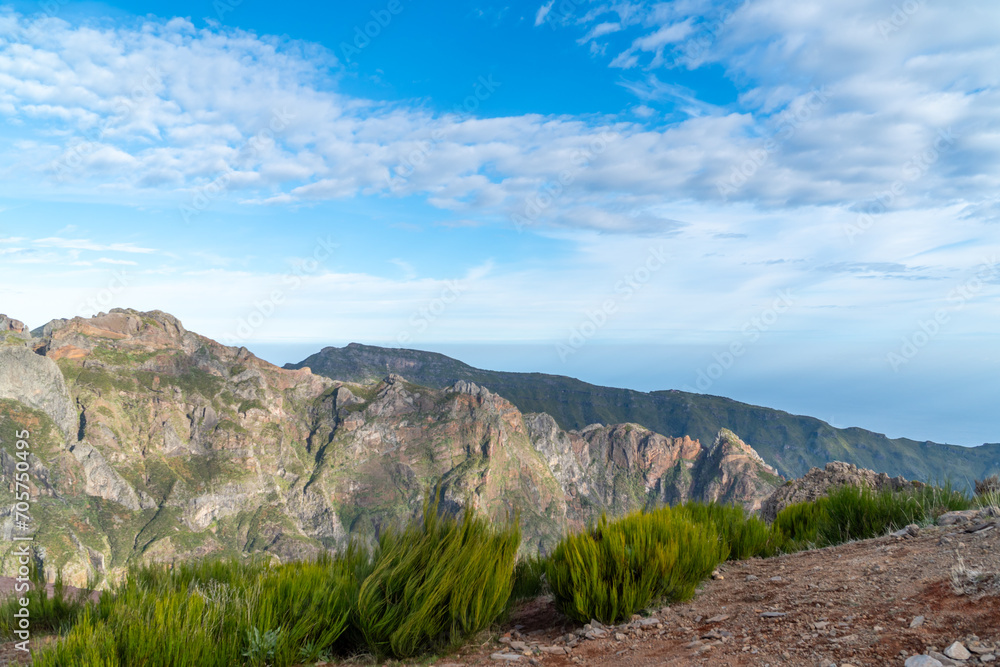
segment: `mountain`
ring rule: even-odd
[[[519,517],[526,551],[551,548],[567,529],[578,529],[604,512],[619,514],[654,503],[694,499],[732,501],[754,510],[784,480],[752,449],[729,430],[712,434],[709,447],[690,437],[667,437],[635,423],[595,424],[576,430],[563,430],[549,414],[523,411],[500,394],[466,380],[431,388],[391,372],[357,382],[328,379],[304,369],[280,369],[239,348],[228,347],[189,331],[170,314],[117,309],[95,317],[53,321],[33,331],[6,317],[7,334],[0,341],[0,527],[9,553],[12,535],[32,534],[38,555],[50,574],[61,568],[71,583],[81,583],[90,575],[112,579],[131,563],[263,552],[281,559],[297,559],[343,545],[350,539],[373,540],[384,527],[419,516],[428,492],[437,484],[448,511],[474,507],[498,520]],[[31,463],[26,482],[30,490],[28,530],[17,526],[15,476],[22,459]]]
[[[393,371],[429,387],[444,387],[460,380],[471,381],[502,395],[524,412],[546,412],[564,429],[581,429],[592,423],[636,423],[662,434],[687,436],[709,443],[723,427],[739,435],[786,477],[794,478],[832,461],[842,461],[879,472],[924,481],[943,481],[948,478],[959,487],[971,486],[972,481],[1000,472],[1000,443],[971,448],[916,441],[904,438],[893,439],[861,428],[839,429],[812,417],[792,415],[782,411],[750,405],[722,397],[694,394],[675,390],[646,392],[597,386],[567,377],[537,373],[513,373],[478,369],[441,354],[352,344],[342,348],[329,347],[297,364],[286,364],[286,368],[309,368],[315,373],[345,381],[366,381]]]

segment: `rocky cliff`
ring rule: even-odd
[[[130,562],[264,551],[280,558],[297,558],[344,544],[349,537],[373,540],[384,526],[418,516],[429,489],[438,484],[447,508],[474,507],[498,520],[517,516],[523,526],[526,550],[549,549],[567,529],[578,528],[603,513],[618,514],[655,503],[697,499],[739,502],[753,510],[782,481],[754,450],[725,430],[709,448],[687,437],[666,437],[634,424],[594,425],[566,432],[547,414],[525,414],[503,397],[465,380],[439,390],[418,386],[397,375],[365,383],[350,383],[314,375],[309,369],[285,370],[264,362],[242,348],[227,347],[185,329],[179,320],[165,313],[118,310],[89,319],[55,320],[28,335],[22,324],[0,347],[0,451],[3,480],[0,528],[8,538],[15,529],[13,513],[17,431],[30,430],[33,533],[47,569],[61,568],[77,584],[89,575],[114,576]]]

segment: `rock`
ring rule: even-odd
[[[938,519],[937,524],[940,526],[950,526],[963,525],[971,522],[980,516],[980,510],[966,510],[964,511],[953,511],[942,514]]]
[[[908,658],[906,661],[904,667],[943,667],[941,662],[927,655],[919,655]]]
[[[528,649],[528,644],[524,642],[520,641],[511,641],[509,644],[510,648],[516,651],[524,651]]]
[[[909,626],[912,629],[919,628],[924,624],[925,618],[924,616],[916,616],[911,622]]]
[[[779,618],[784,617],[788,614],[784,612],[765,612],[761,614],[761,618]]]
[[[508,653],[494,653],[490,656],[492,660],[509,662],[517,662],[521,660],[522,656],[518,654]]]
[[[660,620],[656,617],[650,617],[648,618],[642,619],[638,621],[641,627],[646,627],[655,626],[660,624]]]
[[[726,614],[720,614],[709,618],[705,623],[710,624],[720,623],[730,618],[730,616]]]
[[[927,654],[933,658],[937,660],[945,667],[956,667],[962,663],[960,663],[940,653],[933,650],[928,650]]]
[[[781,576],[774,576],[769,579],[769,581],[775,582],[779,582],[783,581],[783,580]]]
[[[29,407],[46,413],[62,431],[67,440],[76,442],[80,418],[72,401],[61,371],[54,361],[39,355],[26,347],[5,347],[0,348],[0,399],[13,399]]]
[[[625,641],[626,637],[625,635],[619,632],[614,634],[614,640],[620,642]]]
[[[970,659],[972,655],[961,642],[956,641],[943,651],[946,656],[955,660],[965,661]]]
[[[845,485],[862,486],[878,491],[886,489],[896,491],[925,486],[919,482],[910,482],[901,477],[891,478],[886,473],[879,473],[842,462],[829,462],[823,469],[813,468],[803,477],[778,488],[761,506],[761,515],[765,521],[772,522],[780,511],[791,504],[807,501],[812,501],[826,494],[832,488]]]
[[[562,647],[554,646],[540,646],[539,649],[542,653],[559,655],[564,654],[568,652],[566,648]]]
[[[985,654],[980,657],[980,661],[983,663],[991,663],[996,661],[997,659],[995,655],[991,653],[992,654]]]
[[[746,576],[745,581],[749,582],[758,581],[758,577],[754,575],[750,574]]]

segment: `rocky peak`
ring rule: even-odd
[[[454,393],[465,394],[473,396],[482,399],[487,399],[494,395],[489,390],[474,383],[462,380],[459,380],[448,390]]]
[[[12,332],[16,334],[26,334],[28,331],[27,326],[21,321],[10,318],[4,314],[0,314],[0,333],[7,332]]]
[[[905,480],[902,476],[891,478],[885,473],[879,473],[844,462],[835,461],[826,464],[825,469],[813,468],[803,477],[787,483],[775,491],[762,505],[762,517],[771,522],[780,511],[789,505],[801,502],[812,501],[827,494],[833,488],[848,485],[868,488],[877,491],[890,490],[895,491],[923,487],[921,482]]]
[[[733,432],[728,429],[722,428],[718,434],[710,452],[710,456],[717,456],[721,454],[740,455],[745,456],[771,474],[778,476],[779,474],[775,468],[766,463],[756,450],[747,444]]]

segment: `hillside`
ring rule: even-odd
[[[443,355],[429,352],[352,344],[342,348],[329,347],[297,364],[288,364],[286,368],[309,368],[315,373],[343,381],[367,381],[393,371],[417,383],[440,389],[461,380],[477,383],[507,398],[523,412],[543,412],[552,415],[563,429],[580,429],[592,423],[637,423],[665,435],[686,435],[704,442],[712,440],[720,429],[727,428],[738,434],[786,477],[799,477],[813,467],[821,467],[831,461],[843,461],[894,476],[925,481],[947,480],[964,487],[973,481],[1000,471],[1000,443],[971,448],[889,437],[859,428],[838,429],[820,420],[718,397],[671,390],[647,393],[625,389],[596,386],[568,377],[535,373],[517,373],[482,370]]]
[[[89,575],[111,578],[133,563],[264,552],[283,560],[301,559],[356,539],[372,542],[385,525],[399,524],[420,515],[427,494],[438,484],[447,510],[474,507],[497,520],[520,516],[524,550],[550,549],[566,530],[579,528],[604,512],[615,515],[652,504],[691,499],[734,501],[754,510],[784,480],[733,432],[719,431],[706,441],[662,435],[635,423],[593,425],[581,430],[564,430],[545,413],[524,413],[502,396],[467,381],[432,389],[393,373],[357,383],[334,381],[308,371],[280,369],[239,348],[228,347],[185,329],[179,320],[165,313],[117,310],[91,318],[58,319],[30,333],[12,319],[0,348],[0,528],[7,539],[15,532],[13,476],[17,473],[19,431],[29,431],[32,534],[49,573],[61,567],[72,583],[83,583]]]

